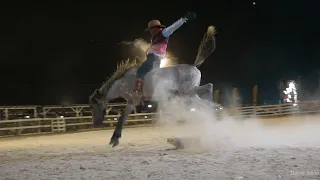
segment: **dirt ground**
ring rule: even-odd
[[[254,180],[263,179],[275,180],[280,179],[320,179],[320,130],[319,132],[320,122],[318,117],[301,116],[289,119],[270,119],[241,121],[231,120],[226,120],[214,123],[212,126],[208,125],[199,127],[189,126],[173,126],[126,128],[121,139],[118,147],[112,148],[107,145],[112,134],[112,130],[105,130],[66,134],[4,138],[0,139],[0,180],[7,180],[62,180],[80,180],[91,179],[103,180],[110,179],[114,180],[127,179],[136,180],[153,179],[197,180],[228,179],[250,179]],[[189,145],[187,149],[175,150],[173,146],[166,142],[167,137],[192,137],[199,140]]]

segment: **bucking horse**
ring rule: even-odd
[[[177,95],[187,97],[193,97],[200,98],[198,94],[206,95],[208,101],[213,101],[213,84],[210,83],[200,86],[201,77],[201,73],[198,68],[214,50],[216,46],[215,37],[215,29],[213,26],[209,26],[207,31],[204,36],[198,49],[198,53],[195,61],[193,65],[187,64],[179,64],[172,66],[161,68],[155,68],[145,75],[142,90],[143,97],[138,98],[134,98],[131,92],[133,91],[137,70],[141,63],[137,59],[125,61],[119,64],[117,70],[112,77],[108,79],[105,83],[90,96],[89,101],[92,112],[93,126],[96,127],[102,125],[106,114],[107,103],[112,100],[118,98],[124,98],[127,102],[126,108],[123,111],[119,119],[109,144],[113,147],[119,144],[119,139],[121,136],[123,127],[129,114],[131,114],[135,107],[145,100],[150,100],[159,102],[168,99],[173,95]]]

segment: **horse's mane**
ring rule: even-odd
[[[124,60],[117,64],[117,68],[116,70],[111,77],[108,77],[106,82],[105,82],[103,86],[108,87],[109,87],[117,80],[123,77],[130,69],[135,68],[140,66],[144,61],[142,60],[138,57],[137,57],[133,59]]]

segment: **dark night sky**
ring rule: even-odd
[[[182,16],[188,11],[194,11],[197,15],[197,19],[185,25],[171,37],[168,50],[185,63],[193,63],[197,48],[204,33],[209,25],[214,25],[218,29],[216,50],[200,68],[203,74],[203,83],[214,82],[212,83],[231,82],[236,86],[249,90],[254,84],[258,84],[272,99],[277,93],[277,81],[282,77],[295,78],[299,75],[306,76],[311,73],[318,72],[320,61],[320,35],[320,18],[319,3],[314,2],[285,0],[257,0],[255,7],[251,0],[222,0],[170,1],[162,0],[158,2],[144,1],[88,1],[84,4],[79,1],[57,1],[51,2],[46,0],[41,3],[15,3],[1,5],[1,37],[0,59],[1,63],[0,104],[5,105],[30,104],[87,103],[88,97],[95,89],[100,87],[106,76],[111,74],[120,60],[126,58],[125,53],[118,43],[122,41],[130,41],[140,37],[149,40],[144,31],[149,20],[157,18],[168,25]]]

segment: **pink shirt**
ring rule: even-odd
[[[147,50],[147,54],[153,53],[159,56],[165,57],[166,55],[166,51],[169,39],[169,37],[172,33],[183,25],[186,21],[186,19],[185,18],[181,18],[168,27],[163,29],[157,29],[158,31],[152,38],[150,47],[148,51]]]

